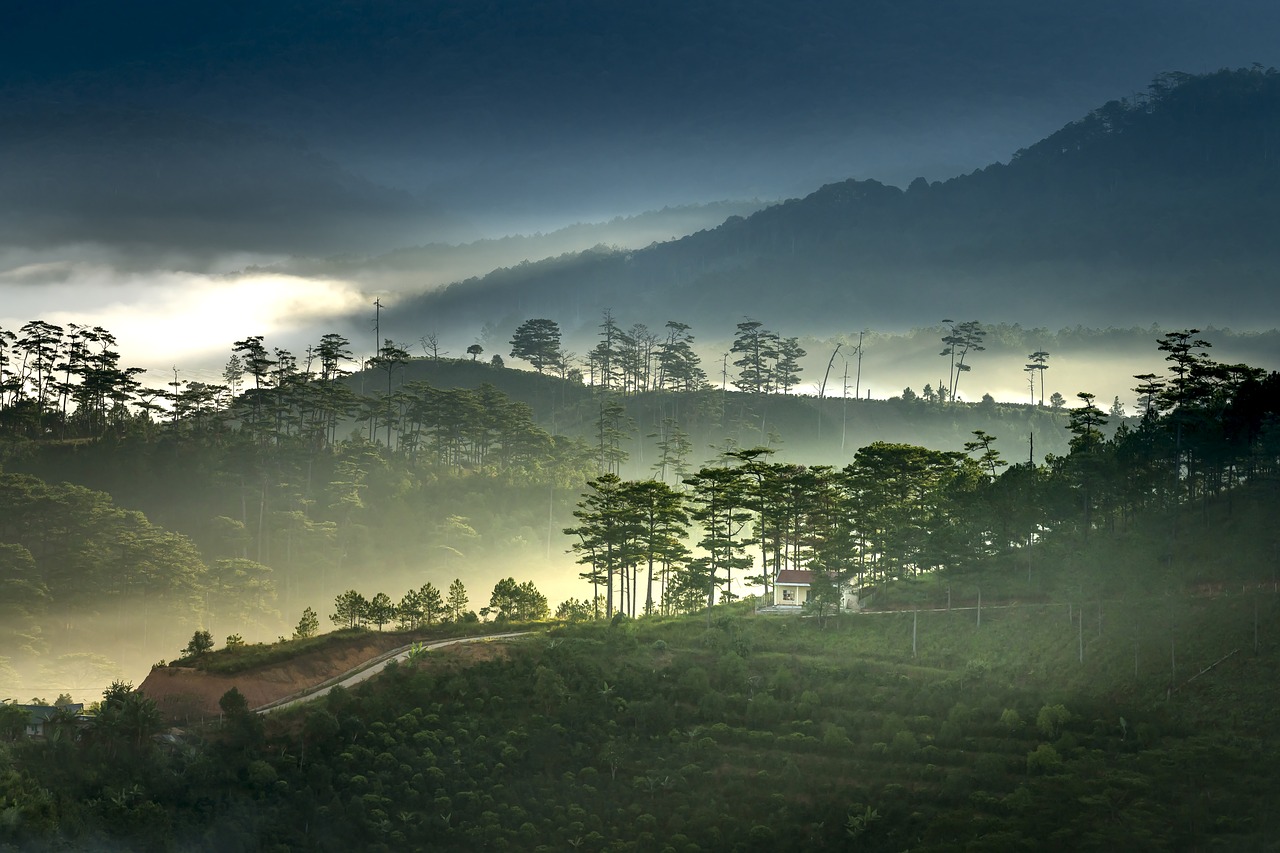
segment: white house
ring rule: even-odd
[[[808,570],[781,570],[774,581],[774,607],[793,607],[800,608],[809,602],[813,579],[813,572]],[[841,591],[841,610],[861,610],[859,590],[855,590],[851,585],[845,584]]]
[[[781,607],[790,606],[801,607],[808,602],[812,584],[813,572],[806,570],[781,570],[774,581],[774,604]]]

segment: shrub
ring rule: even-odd
[[[318,616],[312,607],[306,607],[294,632],[294,639],[306,639],[315,636],[319,630],[319,621]]]
[[[832,724],[827,726],[823,739],[824,746],[830,750],[838,750],[852,746],[851,742],[844,727]]]
[[[1011,734],[1020,730],[1023,726],[1023,722],[1020,715],[1017,710],[1006,708],[1002,713],[999,720],[1001,727]]]
[[[1038,713],[1036,724],[1037,728],[1045,737],[1050,738],[1056,736],[1061,729],[1072,717],[1071,713],[1061,704],[1043,706]]]
[[[211,633],[206,630],[196,630],[191,639],[183,651],[183,655],[187,657],[194,657],[202,655],[212,650],[214,646],[214,642]]]
[[[1051,773],[1061,768],[1062,764],[1061,756],[1055,748],[1048,744],[1040,744],[1035,750],[1028,754],[1026,762],[1028,773]]]
[[[892,751],[900,755],[910,755],[915,753],[919,748],[917,739],[913,733],[907,730],[903,730],[896,733],[893,737],[891,745]]]

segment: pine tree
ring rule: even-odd
[[[455,578],[449,587],[445,607],[445,611],[450,621],[457,622],[462,622],[467,612],[466,608],[469,601],[465,587],[460,579]]]
[[[1047,369],[1047,360],[1050,354],[1048,351],[1038,350],[1028,355],[1029,362],[1024,368],[1029,375],[1029,379],[1032,383],[1033,393],[1034,396],[1034,374],[1039,372],[1040,389],[1039,402],[1042,407],[1044,404],[1044,373]]]
[[[747,393],[766,393],[771,390],[774,375],[770,363],[778,357],[778,336],[765,329],[762,323],[749,318],[736,326],[738,331],[731,349],[731,353],[739,354],[740,358],[732,363],[739,368],[739,376],[734,382],[734,386]]]
[[[368,613],[368,602],[357,590],[349,590],[335,597],[335,612],[329,617],[338,627],[353,628],[363,625]]]
[[[294,639],[305,639],[315,636],[319,630],[319,620],[315,611],[310,607],[306,607],[294,632]]]
[[[428,627],[446,616],[446,608],[440,590],[428,581],[419,590],[421,601],[423,619]]]
[[[706,556],[690,561],[685,570],[701,579],[708,609],[715,604],[715,592],[718,587],[723,589],[722,599],[729,600],[738,597],[732,590],[733,572],[751,567],[752,561],[744,552],[750,541],[743,533],[750,518],[746,485],[742,472],[733,468],[704,468],[686,481],[693,489],[691,517],[700,524],[704,536],[698,543]]]
[[[395,606],[386,593],[379,592],[369,601],[367,609],[367,618],[377,626],[380,632],[384,625],[391,621],[395,615]]]
[[[521,324],[516,330],[511,340],[511,357],[527,360],[538,373],[543,373],[548,367],[558,368],[564,360],[561,345],[561,334],[558,324],[548,319],[531,319]]]
[[[774,369],[773,387],[785,394],[798,384],[801,370],[799,360],[807,355],[806,351],[800,347],[796,337],[789,337],[781,340],[777,348],[777,359]]]

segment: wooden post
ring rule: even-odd
[[[1254,634],[1254,649],[1256,655],[1258,653],[1259,645],[1258,618],[1258,602],[1256,593],[1255,592],[1254,601],[1254,618],[1253,622]]]
[[[1078,659],[1080,663],[1083,663],[1083,609],[1080,617],[1078,628]]]
[[[980,627],[981,623],[981,591],[979,586],[977,594],[977,627],[981,628]]]
[[[1139,645],[1136,640],[1134,643],[1134,676],[1136,681],[1138,677],[1138,655]]]
[[[917,656],[917,633],[918,611],[918,606],[913,613],[912,645],[912,654],[914,660]]]

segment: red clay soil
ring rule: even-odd
[[[216,717],[220,714],[219,699],[234,686],[246,697],[251,709],[320,684],[408,641],[402,635],[372,634],[354,638],[350,642],[301,655],[289,661],[235,674],[213,674],[186,667],[160,667],[153,669],[138,689],[155,702],[167,720],[186,722]]]

